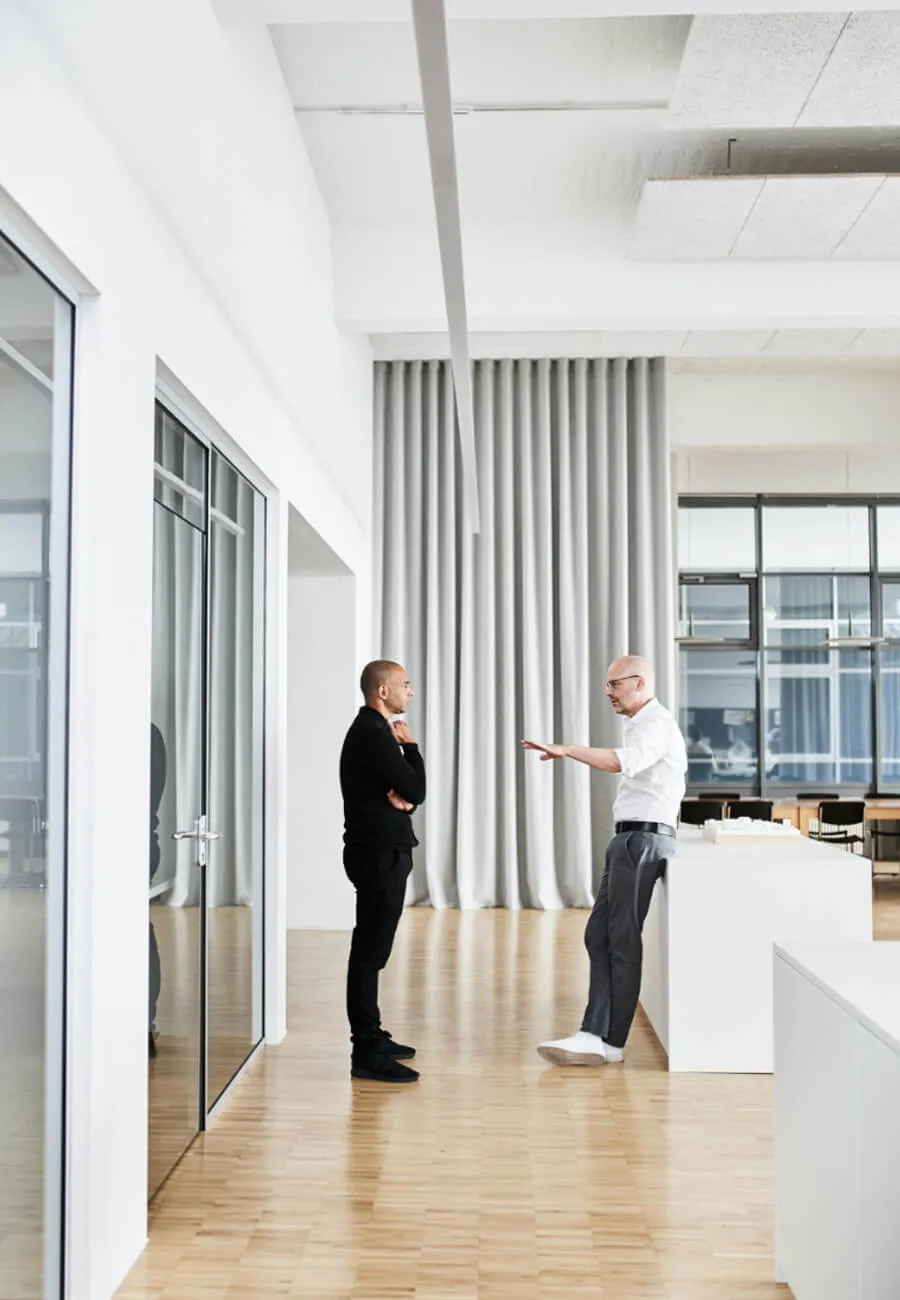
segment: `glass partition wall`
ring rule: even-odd
[[[764,498],[716,500],[683,498],[679,508],[680,718],[688,742],[690,790],[720,787],[772,795],[805,792],[894,792],[900,783],[900,503],[884,498],[829,501]]]
[[[61,1294],[62,1263],[65,910],[65,799],[68,630],[69,500],[73,308],[7,241],[0,237],[0,1295],[6,1300],[48,1300]]]
[[[161,404],[157,404],[156,431],[149,890],[150,954],[148,1028],[149,1082],[149,1189],[152,1196],[206,1122],[207,1114],[263,1036],[264,654],[265,499],[227,459],[198,437]]]

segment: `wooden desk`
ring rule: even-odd
[[[782,800],[775,799],[773,810],[773,820],[787,819],[805,835],[809,833],[810,823],[818,818],[819,801],[790,799]],[[900,795],[887,797],[865,799],[865,821],[900,819]]]

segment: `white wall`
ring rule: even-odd
[[[289,578],[288,677],[288,788],[289,792],[288,839],[287,921],[288,928],[349,930],[354,923],[354,894],[342,867],[343,810],[338,781],[339,757],[343,736],[361,702],[355,683],[359,668],[353,641],[355,596],[353,576],[302,575]]]
[[[672,444],[677,457],[677,483],[680,493],[900,493],[900,375],[878,373],[714,374],[674,374],[669,375],[668,396]]]
[[[0,133],[0,227],[14,235],[33,223],[35,245],[53,265],[69,263],[97,292],[80,301],[76,352],[73,505],[70,844],[70,1029],[69,1275],[71,1300],[107,1300],[140,1250],[146,1230],[146,1061],[147,907],[145,871],[129,871],[127,850],[147,818],[151,592],[153,396],[159,364],[165,365],[357,576],[356,646],[368,635],[371,383],[367,348],[341,339],[333,323],[328,225],[264,31],[221,31],[206,0],[161,0],[139,3],[33,1],[0,5],[0,119],[16,127]],[[271,753],[284,755],[286,609],[272,609],[274,694],[269,711]],[[272,898],[284,898],[284,761],[274,775],[278,801],[270,828]],[[286,602],[287,512],[275,497],[270,559],[285,561],[272,586]]]

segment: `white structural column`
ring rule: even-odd
[[[461,451],[463,499],[466,520],[472,532],[480,531],[475,442],[473,390],[469,347],[461,227],[446,19],[443,0],[412,0],[413,15],[444,288]]]

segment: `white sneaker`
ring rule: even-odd
[[[605,1051],[606,1057],[608,1063],[621,1063],[624,1059],[624,1049],[612,1046],[604,1042],[603,1046]]]
[[[568,1038],[541,1043],[537,1048],[538,1054],[544,1059],[556,1065],[572,1065],[599,1066],[606,1062],[608,1049],[601,1038],[585,1031],[580,1030]]]

